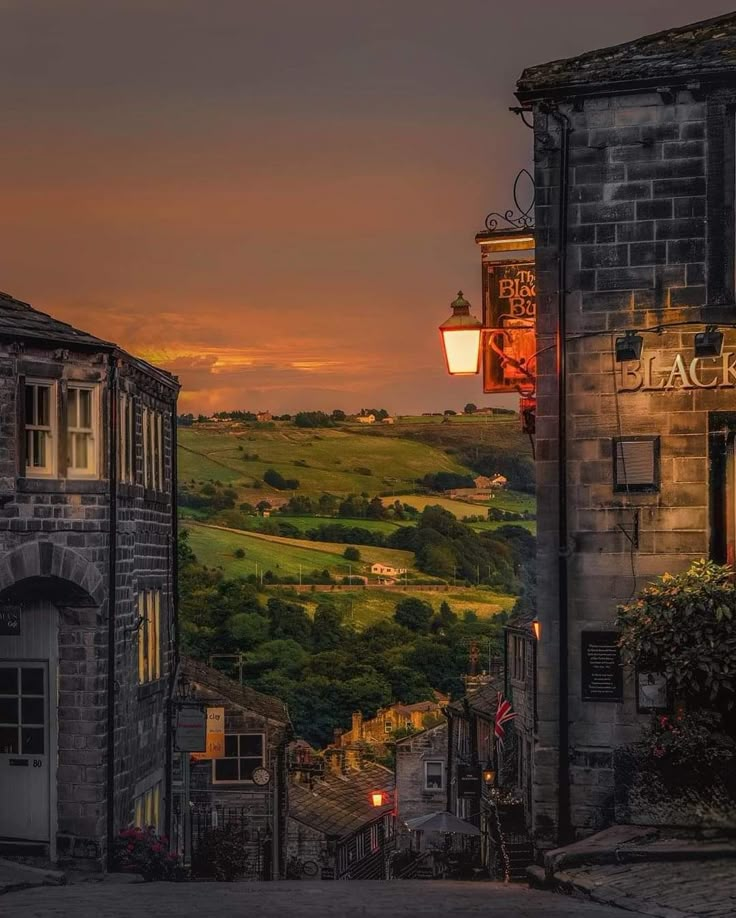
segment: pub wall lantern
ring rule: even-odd
[[[373,791],[370,795],[372,807],[379,808],[390,803],[390,794],[384,791]]]
[[[485,784],[490,786],[494,784],[496,775],[496,772],[489,758],[483,769],[482,774],[483,780]]]
[[[615,359],[618,363],[630,361],[636,361],[640,360],[643,346],[643,337],[631,330],[625,332],[624,337],[617,337],[615,341]]]
[[[481,349],[482,322],[470,313],[470,304],[464,297],[460,290],[457,297],[451,304],[453,314],[439,327],[447,369],[450,375],[473,375],[479,372]]]
[[[538,642],[541,638],[542,630],[542,624],[539,619],[535,617],[531,623],[531,628],[535,638]]]
[[[708,326],[704,332],[696,333],[694,339],[694,353],[696,358],[715,357],[720,357],[722,353],[724,335],[722,331],[718,330],[713,326]]]

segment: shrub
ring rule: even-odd
[[[736,635],[736,589],[733,569],[703,560],[693,562],[689,570],[675,576],[665,574],[647,588],[632,602],[619,606],[617,620],[621,633],[620,644],[627,659],[642,669],[664,673],[674,698],[683,704],[717,711],[725,717],[732,734],[735,723]]]
[[[355,546],[349,546],[344,549],[343,556],[346,560],[356,562],[360,560],[360,552]]]
[[[243,831],[230,824],[222,827],[211,828],[204,833],[199,842],[192,860],[192,871],[196,876],[213,878],[218,881],[234,881],[245,874],[248,858]]]
[[[649,730],[642,743],[643,749],[654,758],[676,765],[703,764],[709,766],[719,762],[731,762],[736,755],[736,742],[722,732],[720,716],[712,712],[702,711],[691,713],[681,711],[672,716],[663,715],[655,717]]]
[[[245,552],[243,548],[239,548],[235,550],[234,554],[235,558],[240,559],[241,559],[245,557]]]
[[[114,869],[139,873],[147,880],[171,880],[177,876],[179,869],[179,860],[177,855],[169,850],[167,837],[157,835],[153,826],[146,829],[132,828],[122,830],[114,841],[112,857]]]

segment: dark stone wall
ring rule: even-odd
[[[560,547],[557,476],[559,412],[555,345],[557,341],[561,125],[539,105],[535,113],[538,325],[540,340],[537,428],[538,592],[543,637],[538,646],[538,722],[535,740],[533,808],[537,844],[543,848],[556,842],[559,654],[558,558],[561,547],[569,574],[569,691],[571,814],[576,834],[585,834],[606,825],[613,816],[613,748],[635,740],[646,717],[637,714],[632,672],[625,672],[623,704],[581,701],[581,631],[613,629],[616,604],[627,600],[657,574],[681,569],[709,553],[708,414],[736,408],[734,387],[682,387],[680,379],[667,391],[623,391],[621,367],[613,361],[613,339],[627,329],[647,329],[679,322],[705,323],[734,316],[724,287],[729,265],[712,254],[715,236],[723,227],[723,146],[713,145],[724,128],[712,126],[713,104],[684,90],[668,95],[653,93],[586,99],[559,107],[570,126],[566,295],[568,385],[566,415],[569,540]],[[655,493],[618,493],[613,490],[613,437],[624,435],[659,435],[661,439],[661,488]],[[693,335],[702,325],[644,333],[644,349],[664,368],[672,365],[678,353],[692,356]],[[724,350],[736,353],[736,335],[728,330]],[[630,542],[638,513],[639,545]]]
[[[0,355],[0,596],[30,603],[44,598],[56,606],[59,613],[58,660],[58,694],[57,851],[59,859],[82,857],[102,864],[106,847],[108,805],[113,805],[115,831],[129,824],[133,816],[133,798],[153,775],[163,779],[166,766],[166,715],[174,655],[173,562],[175,547],[172,542],[174,507],[171,502],[172,436],[169,423],[164,421],[166,493],[144,492],[139,453],[136,485],[115,485],[117,508],[114,517],[109,475],[109,456],[113,441],[109,399],[111,374],[108,355],[1,344]],[[24,375],[42,378],[82,379],[99,383],[101,414],[101,460],[99,480],[27,479],[21,466],[21,412],[18,404],[19,378]],[[162,667],[159,681],[139,687],[137,683],[137,592],[144,587],[161,587]],[[151,404],[170,419],[176,412],[176,389],[123,356],[116,359],[119,386],[136,395],[139,444],[142,403]],[[114,614],[115,670],[114,674],[115,782],[114,804],[107,799],[110,611]],[[110,597],[111,531],[117,532],[114,596]]]

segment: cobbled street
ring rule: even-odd
[[[0,915],[15,918],[122,918],[151,915],[162,918],[247,916],[251,918],[322,918],[329,915],[338,918],[405,918],[409,916],[460,918],[483,915],[487,918],[565,918],[577,916],[596,918],[620,918],[633,913],[614,908],[520,886],[506,886],[494,883],[464,883],[448,881],[340,882],[215,883],[176,884],[162,883],[120,883],[106,881],[81,883],[63,887],[43,887],[10,893],[0,898]]]

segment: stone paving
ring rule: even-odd
[[[285,882],[267,883],[123,883],[111,878],[100,882],[85,882],[62,887],[43,887],[15,892],[0,897],[0,915],[15,918],[125,918],[150,915],[160,918],[229,918],[234,915],[256,918],[413,918],[484,916],[488,918],[576,918],[581,915],[596,918],[622,918],[620,909],[525,887],[480,882],[418,881]]]
[[[736,858],[720,859],[632,864],[603,864],[572,868],[555,873],[555,881],[563,886],[589,896],[596,901],[660,918],[734,918],[736,914]]]

